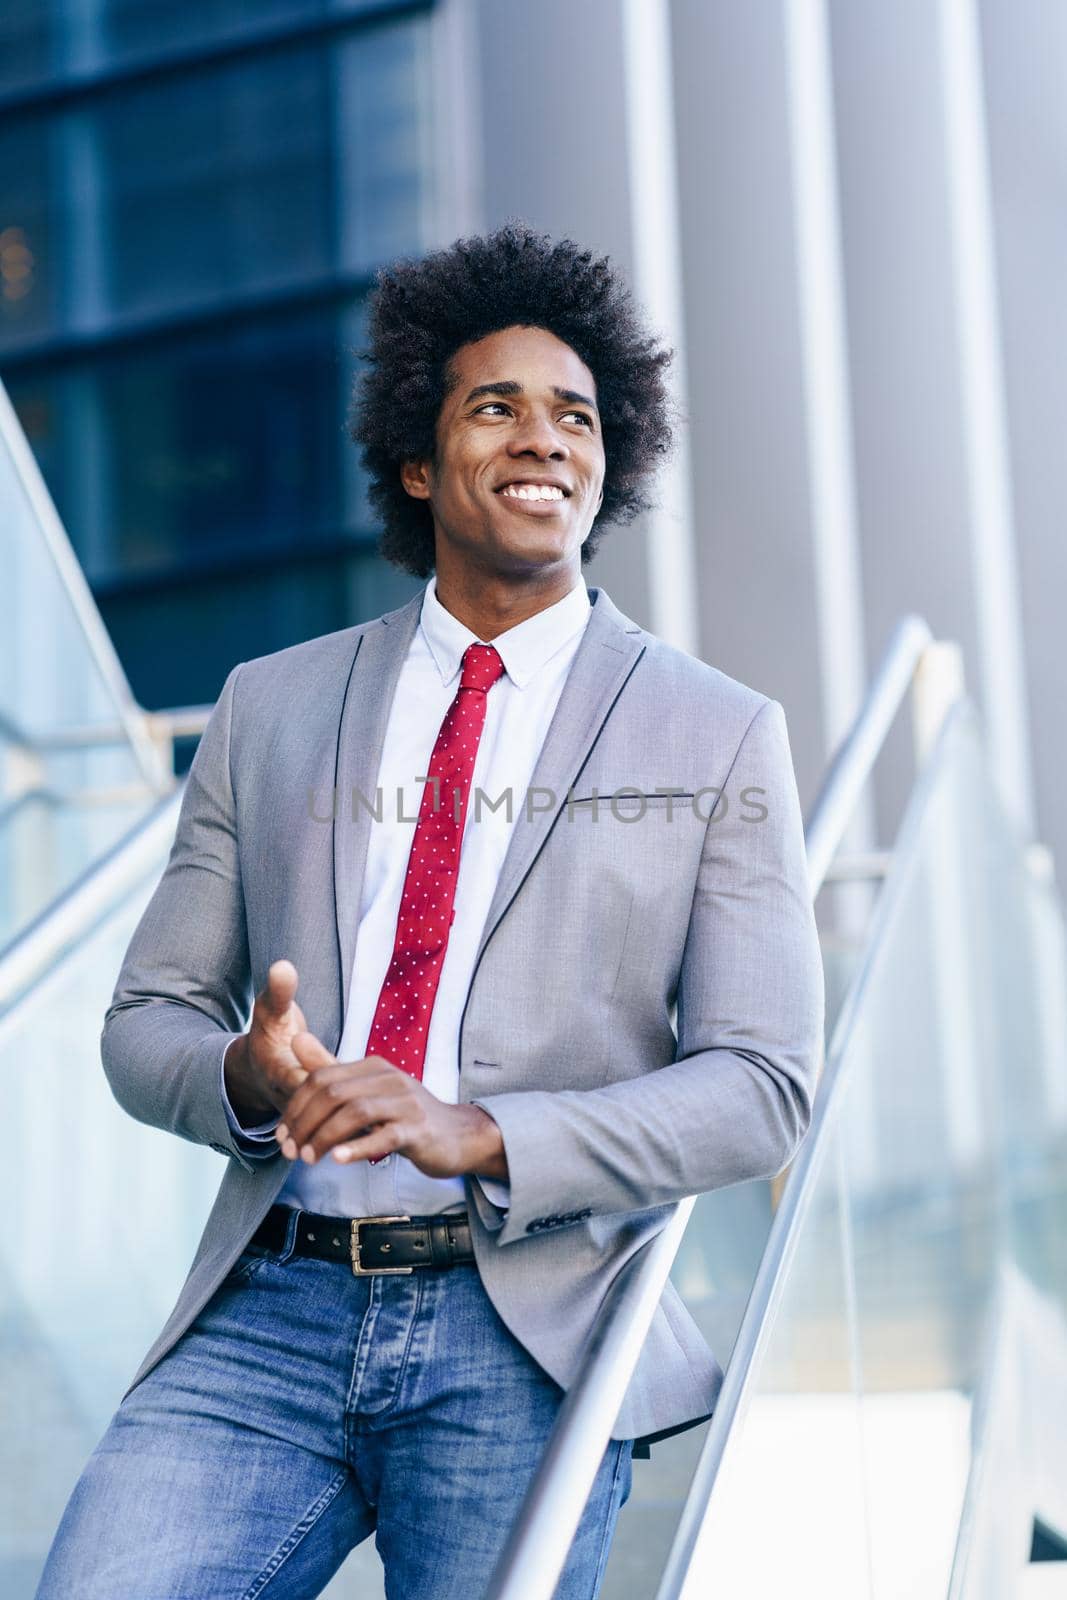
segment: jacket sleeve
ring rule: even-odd
[[[239,668],[230,672],[200,742],[188,776],[169,860],[128,947],[101,1034],[102,1065],[116,1100],[133,1118],[229,1155],[249,1172],[256,1167],[234,1137],[222,1098],[220,1060],[228,1043],[245,1031],[253,999],[230,767],[230,738]]]
[[[522,1091],[476,1099],[501,1128],[509,1170],[510,1208],[505,1223],[491,1235],[498,1246],[597,1214],[647,1209],[744,1180],[773,1177],[789,1163],[809,1125],[823,1044],[824,980],[803,836],[803,827],[783,707],[767,698],[750,721],[723,786],[726,808],[716,805],[707,824],[677,986],[678,1039],[675,1060],[637,1077],[592,1090]]]

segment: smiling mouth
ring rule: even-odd
[[[511,508],[528,515],[543,516],[558,515],[567,504],[567,497],[551,498],[525,498],[512,494],[508,494],[502,491],[497,491],[498,497]]]

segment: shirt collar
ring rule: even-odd
[[[490,641],[501,657],[507,675],[518,688],[523,689],[557,651],[587,625],[591,609],[588,587],[580,574],[578,581],[563,598],[502,633]],[[445,686],[460,673],[463,655],[470,644],[481,642],[474,633],[448,611],[437,598],[435,574],[426,586],[420,617],[422,631]]]

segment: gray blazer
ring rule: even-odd
[[[808,1128],[823,1033],[824,983],[783,706],[644,631],[618,610],[603,589],[590,588],[592,611],[533,774],[528,806],[516,795],[514,831],[482,934],[459,1034],[460,1099],[481,1104],[501,1126],[510,1174],[510,1209],[495,1208],[475,1177],[466,1180],[476,1262],[487,1293],[503,1320],[543,1368],[566,1388],[603,1298],[618,1271],[663,1228],[681,1197],[780,1172]],[[279,1191],[289,1164],[279,1151],[250,1157],[232,1139],[219,1091],[223,1043],[243,1032],[271,961],[287,956],[299,969],[301,1004],[311,1030],[335,1051],[347,1003],[371,816],[352,790],[372,800],[391,697],[420,614],[422,594],[382,617],[237,666],[228,676],[192,764],[169,862],[131,940],[102,1032],[102,1062],[115,1097],[134,1118],[217,1150],[228,1163],[180,1298],[130,1384],[131,1391],[188,1327],[227,1275]],[[711,1412],[723,1370],[669,1283],[613,1433],[619,1439],[672,1431]]]

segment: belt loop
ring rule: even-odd
[[[450,1267],[453,1263],[454,1252],[449,1241],[449,1230],[447,1224],[443,1227],[440,1221],[431,1218],[426,1228],[428,1238],[430,1258],[433,1265],[437,1267]]]
[[[294,1253],[295,1249],[297,1230],[301,1213],[300,1209],[289,1207],[285,1241],[279,1259],[283,1263],[289,1260]]]

